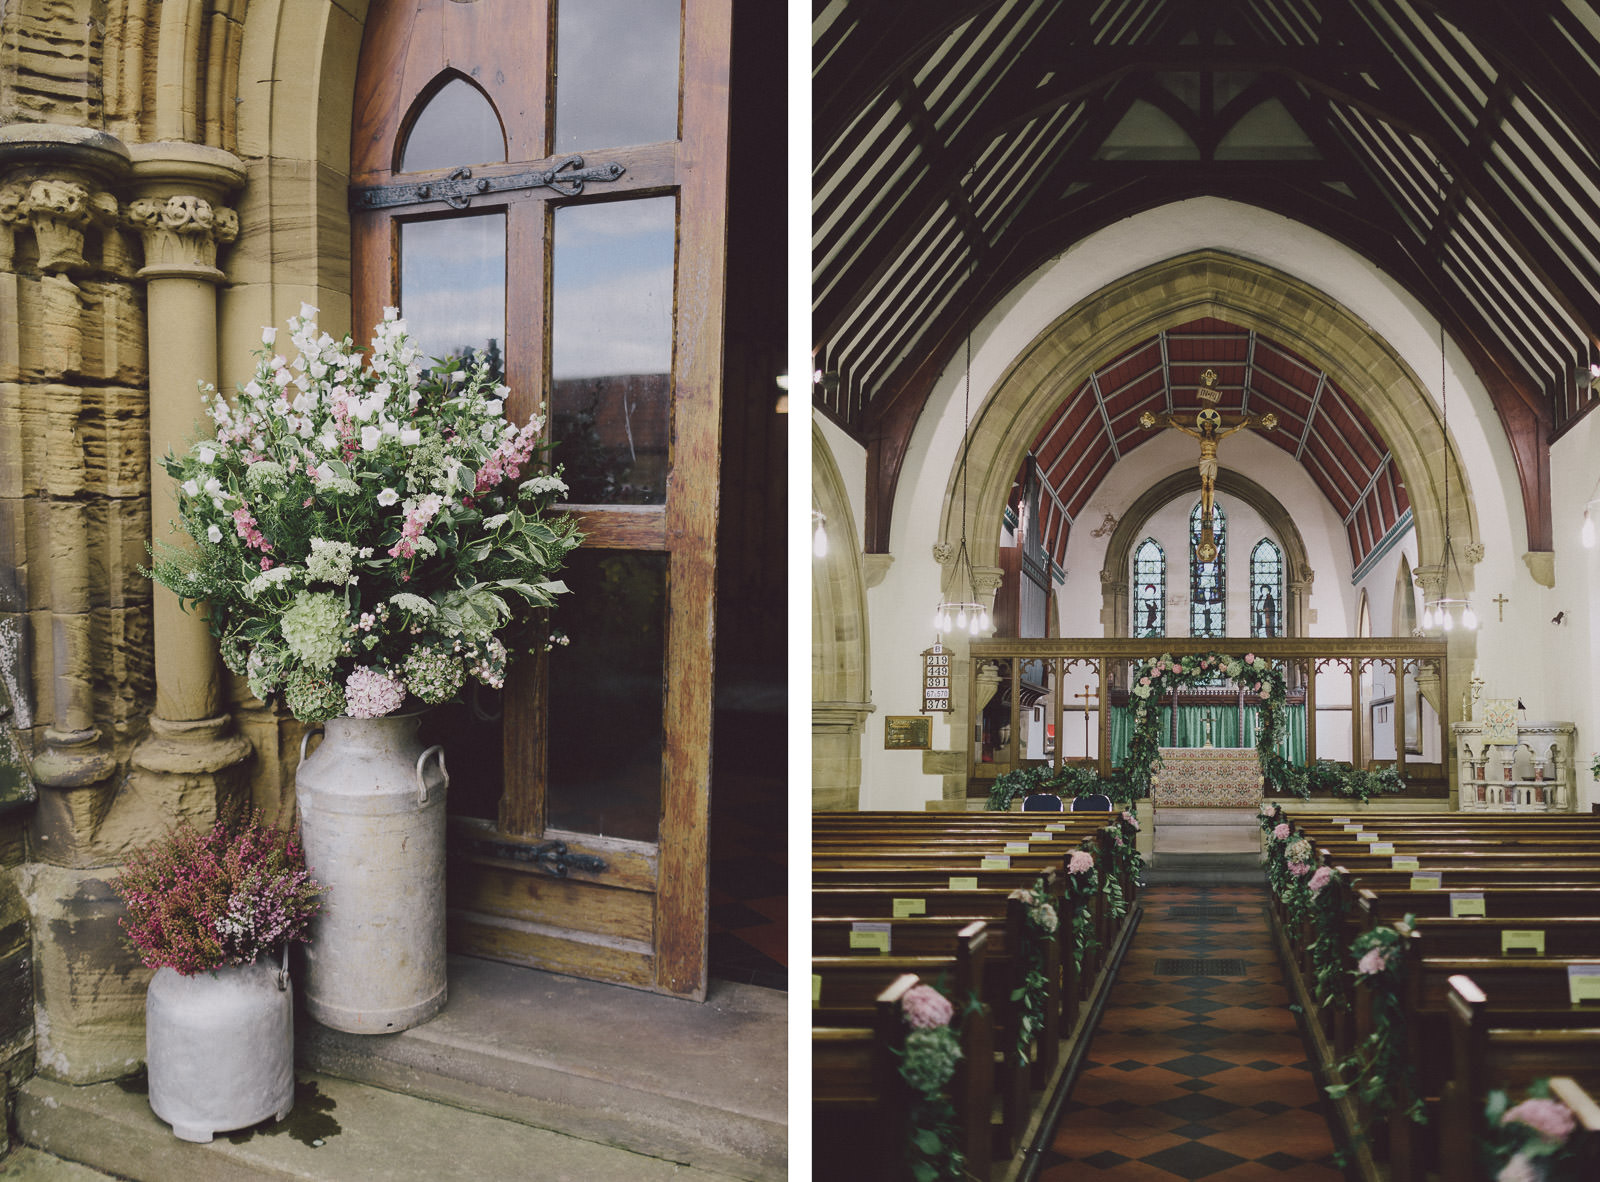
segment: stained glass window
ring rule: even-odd
[[[1214,559],[1208,562],[1200,562],[1197,551],[1202,529],[1201,507],[1198,501],[1191,513],[1190,531],[1191,637],[1222,637],[1226,635],[1226,539],[1225,516],[1220,506],[1213,501],[1211,523],[1214,540],[1217,550]]]
[[[1262,538],[1251,552],[1251,635],[1255,637],[1278,637],[1284,635],[1284,609],[1283,566],[1282,553],[1278,546],[1269,539]]]
[[[1138,638],[1162,637],[1166,635],[1165,599],[1166,595],[1166,567],[1164,551],[1153,539],[1147,538],[1138,547],[1134,555],[1131,635]]]

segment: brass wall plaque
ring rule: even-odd
[[[886,716],[884,747],[889,750],[931,750],[931,718],[924,716]]]

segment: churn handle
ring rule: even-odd
[[[303,733],[302,740],[300,747],[300,762],[304,763],[307,757],[306,751],[309,741],[314,735],[324,733],[324,727],[319,724],[306,729]]]
[[[428,788],[423,775],[424,764],[431,757],[437,755],[439,770],[443,778],[442,787],[447,789],[449,785],[449,774],[446,767],[443,746],[437,744],[425,750],[417,759],[416,774],[418,786],[418,805],[426,805],[428,801]]]

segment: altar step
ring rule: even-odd
[[[1149,885],[1172,884],[1241,884],[1260,885],[1265,879],[1259,854],[1167,854],[1153,857],[1144,872],[1144,881]]]

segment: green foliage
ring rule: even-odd
[[[1022,949],[1027,960],[1023,982],[1011,995],[1011,1000],[1017,1003],[1019,1016],[1016,1052],[1020,1063],[1029,1062],[1032,1045],[1039,1031],[1043,1028],[1049,981],[1046,972],[1049,942],[1054,940],[1059,919],[1045,892],[1042,880],[1036,880],[1031,889],[1019,893],[1025,898],[1027,920]]]
[[[1366,804],[1374,795],[1401,793],[1407,785],[1393,765],[1385,765],[1370,772],[1339,761],[1319,760],[1304,766],[1294,764],[1274,751],[1271,756],[1263,756],[1263,767],[1268,783],[1281,791],[1291,793],[1303,800],[1315,794],[1354,799]]]
[[[1042,764],[1013,769],[997,778],[991,788],[986,811],[1008,811],[1016,798],[1040,792],[1054,791],[1058,780],[1056,770],[1048,765]]]
[[[1326,1087],[1328,1096],[1338,1099],[1354,1092],[1376,1118],[1398,1110],[1414,1123],[1425,1123],[1424,1107],[1416,1086],[1415,1065],[1410,1061],[1405,1013],[1401,1000],[1407,969],[1401,935],[1392,925],[1379,925],[1359,935],[1350,947],[1356,976],[1371,991],[1371,1033],[1332,1071],[1342,1082]],[[1408,926],[1415,917],[1408,915],[1405,920]]]

